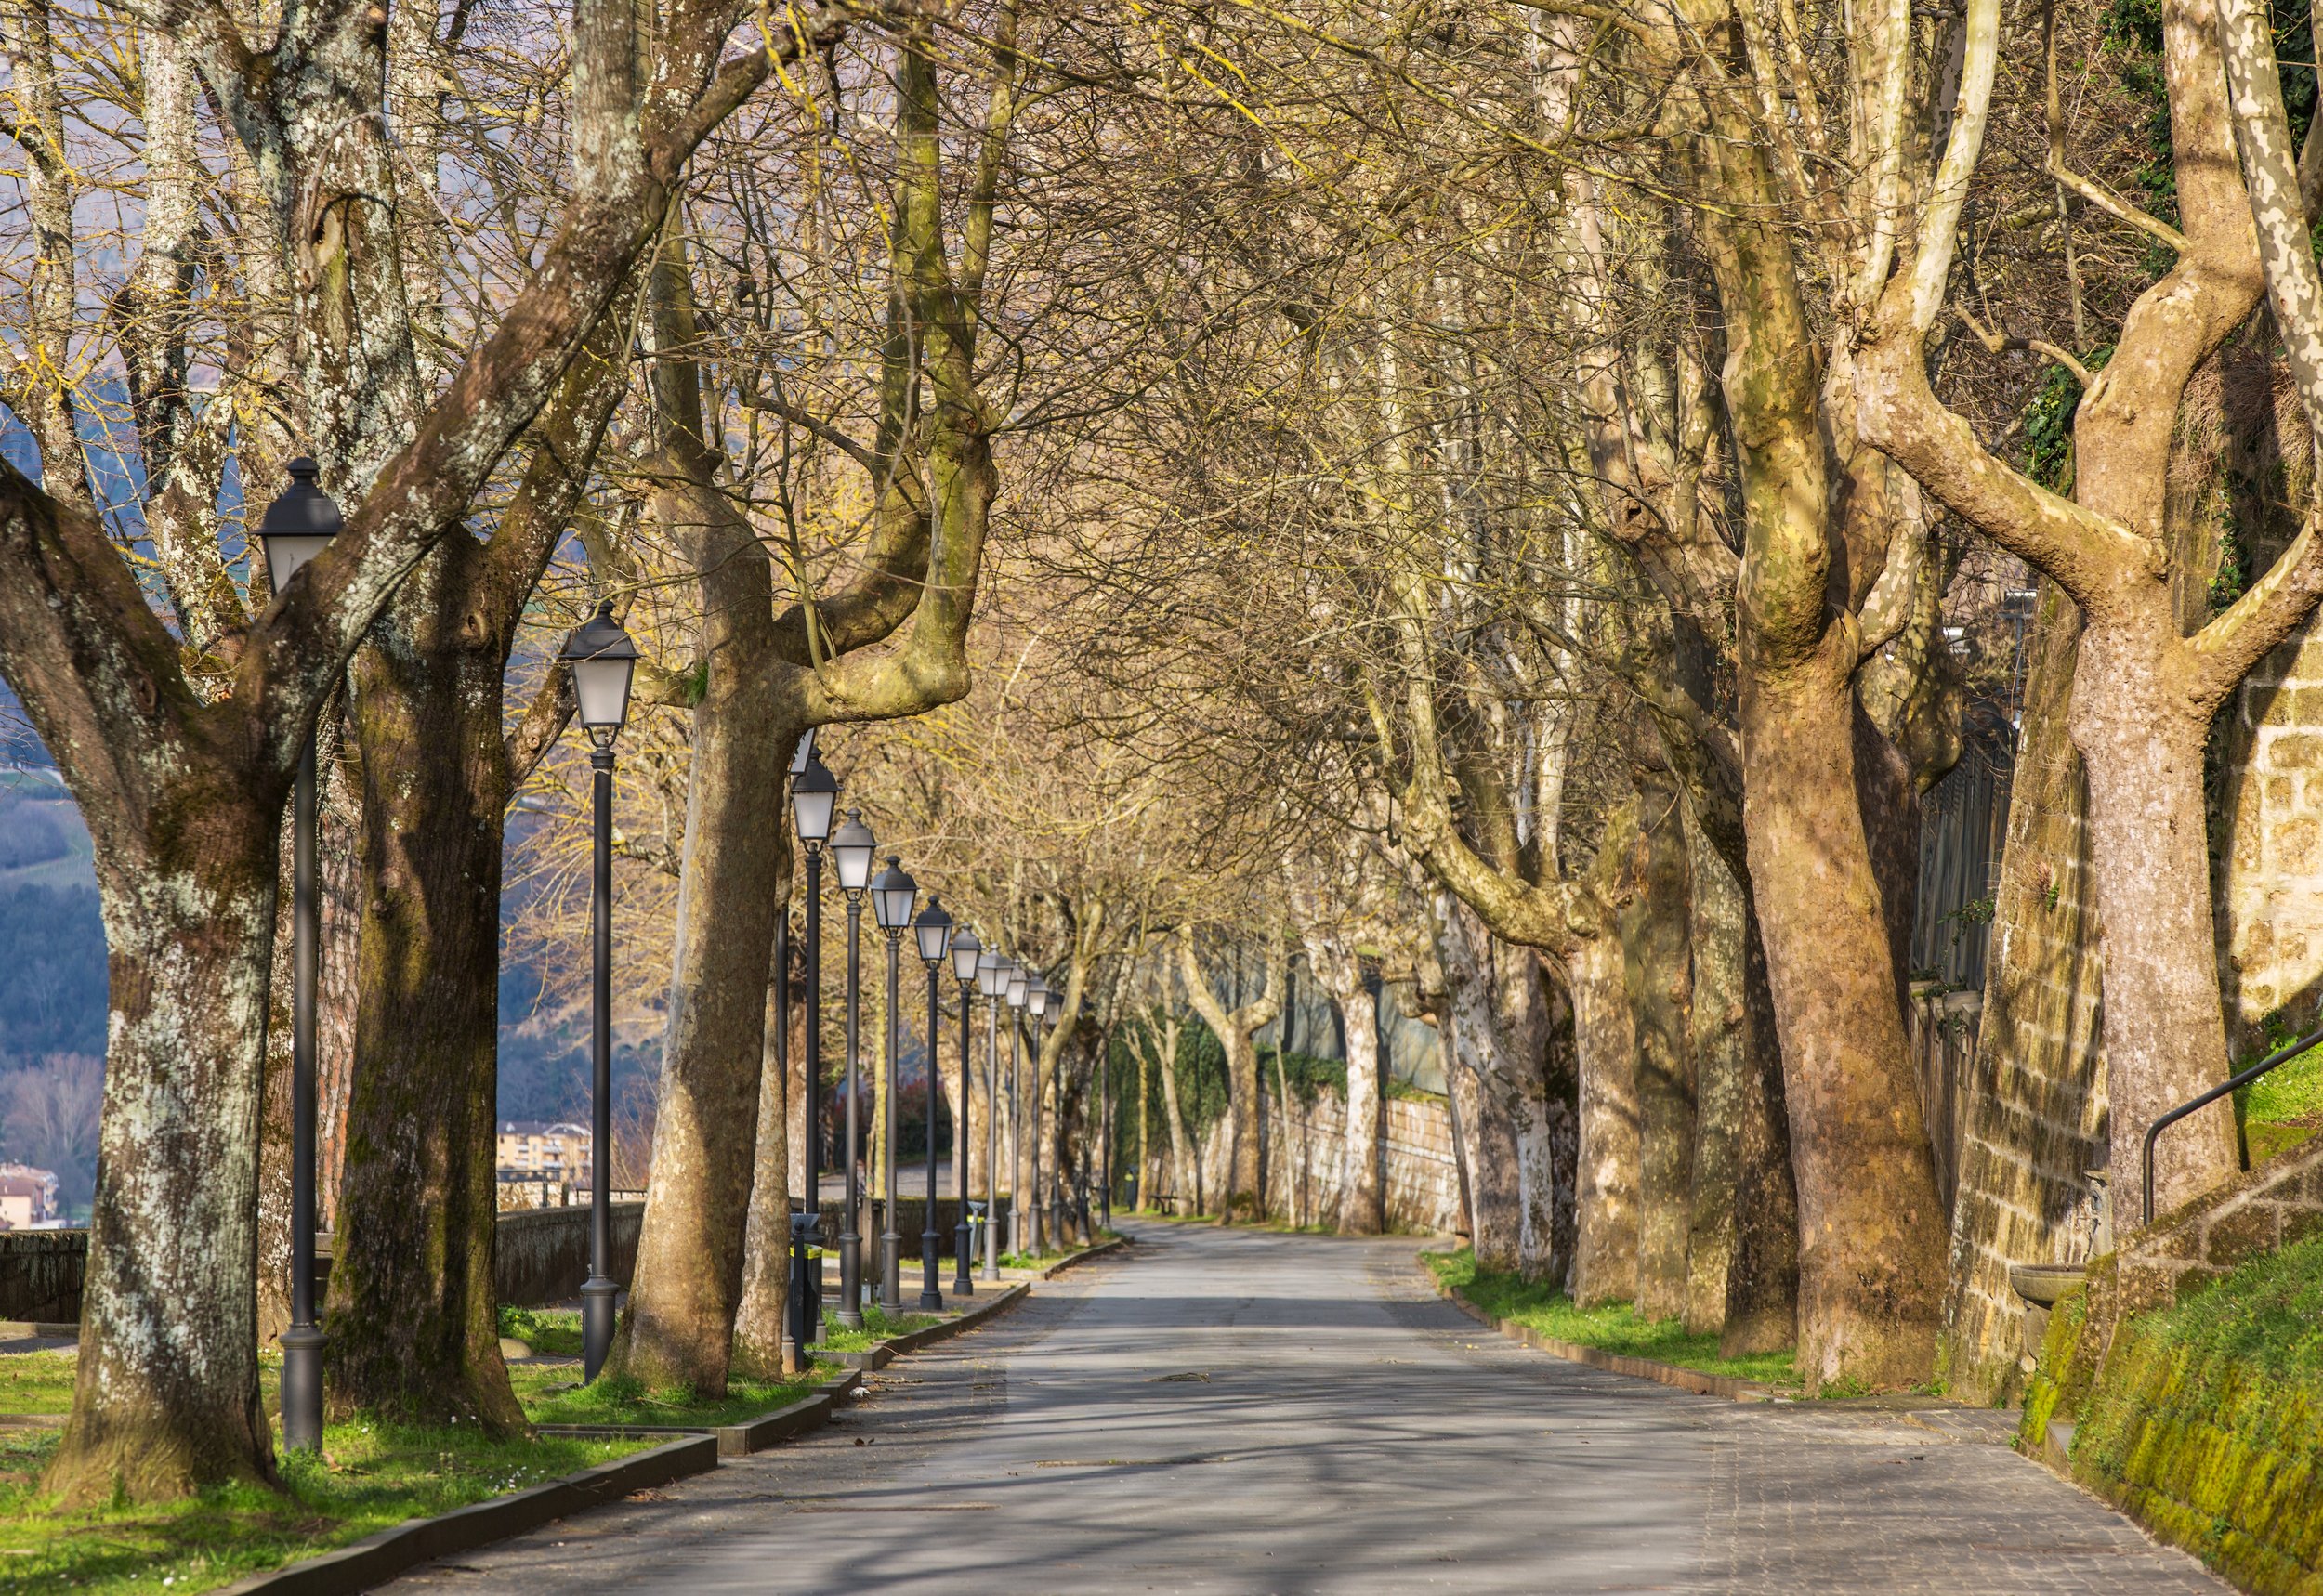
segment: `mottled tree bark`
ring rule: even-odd
[[[799,1119],[791,1107],[805,1101],[792,1093],[805,1053],[805,1009],[799,996],[806,975],[804,952],[795,937],[789,939],[791,1010],[787,1017],[778,1011],[776,980],[767,982],[764,1055],[761,1062],[755,1150],[744,1236],[744,1267],[732,1339],[732,1367],[737,1372],[758,1379],[774,1379],[787,1372],[782,1358],[783,1328],[789,1304],[791,1192],[794,1156]],[[786,845],[781,883],[777,893],[778,914],[787,912],[794,877]]]
[[[1744,945],[1748,907],[1744,894],[1722,858],[1689,821],[1691,1001],[1689,1043],[1696,1069],[1695,1128],[1690,1200],[1685,1322],[1688,1334],[1721,1333],[1726,1327],[1738,1229],[1743,1122],[1752,1084],[1747,1079],[1749,1043]]]
[[[1262,1221],[1265,1216],[1260,1170],[1260,1093],[1254,1034],[1280,1014],[1285,979],[1283,949],[1279,938],[1269,941],[1264,987],[1258,998],[1229,1011],[1212,990],[1188,935],[1179,939],[1180,975],[1192,1004],[1222,1043],[1227,1066],[1230,1121],[1228,1174],[1220,1205],[1220,1223],[1231,1223],[1239,1220]]]
[[[689,358],[658,361],[654,380],[665,427],[650,511],[684,552],[697,592],[697,657],[707,663],[707,680],[694,707],[675,954],[648,1201],[631,1292],[609,1364],[654,1388],[687,1387],[709,1396],[727,1391],[758,1133],[767,988],[788,836],[766,818],[767,795],[781,792],[788,754],[803,726],[781,711],[763,665],[777,648],[772,563],[743,513],[716,480],[721,452],[708,442],[699,371]],[[656,347],[676,352],[698,347],[688,262],[682,246],[673,241],[656,262],[649,292]]]
[[[1583,940],[1566,962],[1580,1059],[1579,1160],[1577,1174],[1577,1236],[1571,1289],[1575,1301],[1584,1307],[1634,1300],[1637,1290],[1639,1119],[1634,1014],[1626,990],[1623,952],[1618,935],[1607,935]]]
[[[354,843],[361,900],[341,1190],[326,1319],[325,1392],[332,1411],[410,1421],[465,1420],[503,1433],[524,1425],[499,1351],[495,1284],[497,983],[505,814],[517,788],[566,722],[570,693],[554,678],[508,738],[503,681],[524,609],[584,490],[598,442],[626,384],[631,291],[623,292],[536,423],[528,467],[490,541],[447,540],[405,585],[355,659],[348,727],[360,782]]]
[[[650,97],[671,114],[643,128],[635,17],[628,8],[584,0],[576,20],[572,201],[533,274],[434,401],[375,455],[339,540],[258,618],[215,700],[191,691],[179,650],[100,526],[0,466],[0,664],[63,770],[96,838],[114,989],[106,1112],[74,1409],[45,1482],[65,1502],[179,1496],[212,1482],[269,1476],[272,1448],[258,1406],[256,1354],[256,1151],[280,815],[314,715],[400,581],[459,520],[488,473],[545,402],[661,220],[674,177],[694,146],[771,67],[771,53],[742,63],[704,100],[731,18],[688,18],[658,40]],[[286,37],[261,74],[225,13],[198,4],[182,29],[239,137],[267,174],[280,223],[300,216],[301,185],[328,176],[301,153],[370,120],[345,111],[377,91],[371,23],[352,12]],[[330,215],[378,211],[377,190],[356,186]],[[309,258],[335,270],[344,241],[318,238]],[[328,346],[336,329],[308,324],[301,335]],[[377,322],[398,320],[404,307],[373,303]]]
[[[1746,1044],[1739,1130],[1736,1236],[1729,1270],[1721,1356],[1732,1357],[1791,1348],[1798,1336],[1799,1238],[1797,1200],[1789,1135],[1784,1073],[1765,955],[1755,913],[1745,915],[1744,979]]]
[[[1615,919],[1624,955],[1625,987],[1634,1021],[1640,1155],[1637,1313],[1655,1321],[1681,1316],[1686,1309],[1695,1135],[1695,1072],[1692,1052],[1689,883],[1684,822],[1676,786],[1663,772],[1639,771],[1638,823],[1630,873],[1635,887]]]
[[[1749,213],[1713,217],[1706,232],[1728,341],[1725,388],[1743,471],[1744,557],[1739,606],[1745,837],[1780,1036],[1801,1223],[1800,1366],[1809,1383],[1904,1384],[1924,1379],[1933,1360],[1942,1278],[1942,1218],[1901,1018],[1885,909],[1857,797],[1856,671],[1863,656],[1854,610],[1832,596],[1868,588],[1879,550],[1844,541],[1876,529],[1833,520],[1839,495],[1815,369],[1797,353],[1812,346],[1789,238],[1756,216],[1774,214],[1777,190],[1761,151],[1727,144],[1703,157],[1727,196],[1760,196]]]
[[[1347,936],[1312,928],[1302,935],[1310,968],[1338,1007],[1344,1021],[1346,1073],[1345,1108],[1340,1185],[1337,1197],[1337,1228],[1340,1234],[1378,1234],[1385,1226],[1382,1161],[1384,1154],[1384,1108],[1381,1090],[1380,1040],[1374,991]]]
[[[2106,368],[2091,384],[2075,414],[2072,497],[2044,490],[1994,457],[1929,388],[1924,350],[1957,243],[1957,200],[1917,224],[1918,257],[1883,293],[1862,347],[1864,431],[1946,504],[2059,583],[2085,621],[2067,722],[2087,779],[2091,878],[2103,933],[2101,1040],[2106,1070],[2113,1191],[2135,1210],[2145,1132],[2160,1112],[2222,1080],[2227,1068],[2200,776],[2209,720],[2243,676],[2310,613],[2323,589],[2323,545],[2312,513],[2289,548],[2237,602],[2188,635],[2180,610],[2168,515],[2172,446],[2190,379],[2248,318],[2264,290],[2310,421],[2323,417],[2323,288],[2313,257],[2309,207],[2284,111],[2269,19],[2235,0],[2171,0],[2160,8],[2180,227],[2151,224],[2177,253],[2175,267],[2132,304]],[[2157,1152],[2158,1212],[2230,1179],[2237,1160],[2224,1103],[2172,1128]],[[1949,154],[1963,192],[1975,165],[1998,50],[1999,11],[1989,1],[1971,9],[1973,114]]]
[[[498,956],[503,818],[508,795],[499,688],[515,617],[479,614],[485,546],[465,539],[442,544],[409,581],[356,663],[353,727],[364,776],[361,856],[366,910],[360,937],[357,1038],[345,1191],[326,1317],[326,1389],[332,1409],[408,1422],[478,1422],[494,1435],[525,1427],[500,1352],[494,1275],[497,981]]]

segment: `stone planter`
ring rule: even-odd
[[[2028,1305],[2022,1327],[2021,1366],[2028,1375],[2034,1369],[2048,1329],[2052,1307],[2066,1292],[2085,1279],[2086,1265],[2079,1263],[2015,1263],[2008,1267],[2009,1285]]]

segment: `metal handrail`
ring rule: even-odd
[[[2319,1030],[2291,1043],[2228,1079],[2225,1082],[2163,1114],[2151,1124],[2145,1136],[2142,1156],[2144,1223],[2150,1225],[2154,1217],[2154,1151],[2158,1136],[2168,1126],[2226,1095],[2322,1042],[2323,1030]]]

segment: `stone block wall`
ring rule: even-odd
[[[2160,1219],[2152,1226],[2127,1236],[2115,1255],[2118,1315],[2134,1314],[2198,1289],[2251,1257],[2274,1250],[2323,1228],[2323,1144],[2308,1144],[2244,1174],[2240,1179]]]
[[[505,1211],[496,1217],[495,1282],[502,1302],[536,1306],[573,1298],[587,1276],[590,1208],[582,1206]],[[0,1232],[0,1318],[75,1323],[80,1317],[88,1238],[85,1228],[39,1232]],[[642,1222],[642,1202],[611,1203],[612,1277],[624,1286],[630,1278]],[[327,1233],[319,1238],[319,1261],[326,1288],[331,1242]]]
[[[2230,1048],[2238,1059],[2266,1052],[2270,1019],[2303,1033],[2316,1027],[2323,995],[2323,627],[2312,622],[2263,661],[2230,702],[2224,814],[2234,842],[2218,872],[2218,928]]]
[[[2019,1442],[2168,1540],[2192,1550],[2247,1590],[2311,1591],[2323,1581],[2323,1465],[2313,1393],[2296,1383],[2254,1377],[2238,1334],[2218,1332],[2250,1303],[2189,1309],[2213,1328],[2188,1337],[2185,1316],[2168,1310],[2243,1262],[2323,1230],[2323,1145],[2297,1148],[2135,1234],[2091,1267],[2087,1282],[2059,1303],[2027,1397]],[[2286,1284],[2263,1280],[2231,1285],[2264,1301]]]
[[[1980,1022],[1958,1129],[1946,1323],[1939,1369],[1956,1393],[1976,1403],[2010,1398],[2022,1387],[2023,1304],[2007,1282],[2010,1262],[2073,1262],[2085,1242],[2090,1195],[2085,1171],[2106,1162],[2106,1113],[2097,1035],[2100,963],[2090,886],[2083,777],[2065,726],[2080,623],[2077,610],[2052,583],[2042,582],[2030,651],[2020,739]]]
[[[1424,1233],[1450,1232],[1462,1226],[1458,1175],[1448,1111],[1442,1101],[1388,1098],[1383,1105],[1383,1194],[1387,1224],[1394,1230]],[[1263,1095],[1261,1140],[1262,1182],[1268,1217],[1287,1223],[1336,1226],[1345,1144],[1345,1103],[1339,1092],[1323,1089],[1311,1105],[1293,1104],[1288,1157],[1277,1157],[1284,1125],[1273,1094]],[[1200,1146],[1204,1193],[1223,1191],[1229,1154],[1228,1124],[1223,1118],[1210,1127]]]

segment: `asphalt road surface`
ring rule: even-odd
[[[697,1592],[1352,1592],[2147,1593],[2227,1591],[2196,1563],[2007,1449],[2001,1416],[1733,1404],[1565,1363],[1488,1333],[1435,1296],[1416,1266],[1413,1239],[1342,1240],[1146,1223],[1130,1258],[1063,1275],[995,1325],[893,1365],[846,1414],[815,1436],[405,1577],[393,1591],[545,1596],[627,1589]]]

